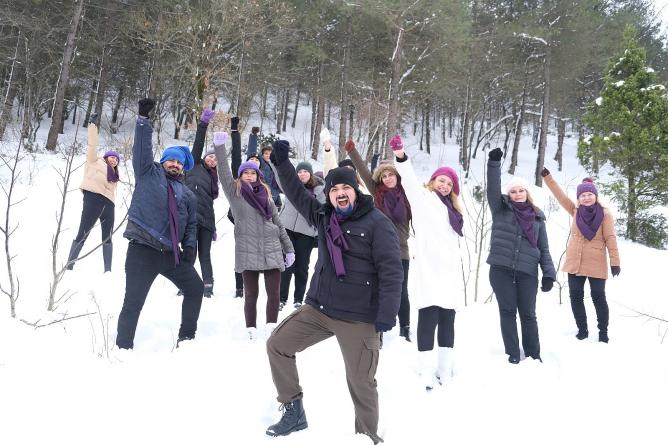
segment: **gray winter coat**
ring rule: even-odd
[[[233,176],[227,161],[228,154],[224,145],[215,146],[218,165],[217,169],[223,191],[229,202],[235,222],[234,226],[235,244],[235,272],[240,273],[246,270],[259,271],[278,269],[282,272],[285,268],[284,253],[295,252],[292,244],[279,218],[276,206],[271,202],[273,216],[270,221],[266,219],[237,192]]]
[[[294,232],[313,237],[317,237],[317,227],[311,226],[290,201],[286,198],[280,213],[280,219],[286,229]],[[319,183],[313,189],[315,197],[321,204],[325,204],[324,185],[324,181],[316,176],[312,177]],[[275,171],[275,167],[272,165],[279,187],[283,188],[278,175]]]
[[[487,197],[492,215],[492,228],[489,255],[487,259],[488,264],[519,271],[537,277],[539,263],[544,277],[556,279],[556,271],[551,258],[545,224],[545,214],[540,210],[536,208],[536,218],[534,222],[534,230],[538,235],[537,248],[531,245],[516,220],[508,196],[501,193],[501,178],[500,161],[489,160],[487,174]]]

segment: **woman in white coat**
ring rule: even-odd
[[[453,375],[454,326],[456,303],[465,290],[461,274],[461,261],[459,239],[462,235],[463,217],[458,199],[459,191],[459,182],[455,171],[448,167],[438,167],[425,185],[418,181],[410,161],[404,151],[400,136],[396,135],[390,142],[397,161],[396,168],[402,178],[402,183],[411,206],[416,244],[410,249],[413,255],[411,280],[415,285],[411,297],[412,304],[418,308],[417,342],[420,359],[420,373],[426,389],[432,390],[435,376],[441,384]],[[438,327],[438,361],[433,359],[434,338]]]

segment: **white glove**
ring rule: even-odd
[[[286,268],[292,267],[291,266],[294,264],[295,260],[295,254],[292,252],[288,252],[290,253],[286,253],[285,258],[285,264]]]
[[[214,145],[219,146],[224,145],[229,135],[225,132],[215,132],[214,135],[213,139],[214,141]]]
[[[331,142],[331,136],[329,130],[325,127],[323,127],[320,133],[320,139],[322,144],[329,142]]]

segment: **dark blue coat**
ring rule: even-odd
[[[540,265],[544,277],[556,279],[556,272],[551,258],[545,224],[545,215],[540,209],[536,209],[536,218],[533,224],[535,233],[539,233],[537,247],[531,245],[517,222],[508,196],[501,193],[501,178],[500,161],[489,161],[488,163],[487,178],[487,197],[492,215],[492,226],[489,255],[487,259],[488,264],[515,270],[534,276],[538,276],[538,265]]]
[[[212,178],[202,156],[204,150],[205,137],[208,126],[208,123],[199,122],[193,146],[192,153],[195,165],[190,171],[186,173],[184,182],[197,198],[197,214],[198,224],[203,227],[212,232],[216,232],[215,221],[215,214],[213,205],[214,197],[212,189]],[[214,179],[218,181],[217,173],[214,171]]]
[[[284,161],[276,170],[287,198],[310,224],[318,229],[318,258],[307,295],[306,302],[332,318],[373,323],[377,321],[393,327],[399,308],[404,275],[398,238],[392,222],[380,211],[374,207],[372,196],[358,194],[352,215],[340,224],[350,249],[342,252],[346,275],[338,279],[327,248],[325,232],[333,207],[328,201],[324,204],[320,203],[306,190],[298,179],[294,168],[289,161]]]
[[[165,171],[161,164],[153,161],[152,140],[152,128],[149,120],[141,117],[137,119],[134,141],[132,162],[135,178],[135,186],[128,214],[128,224],[123,236],[162,251],[172,251],[168,213],[168,186]],[[196,248],[197,218],[197,202],[193,193],[181,182],[173,181],[172,185],[176,198],[178,213],[178,238],[182,248],[189,247]]]

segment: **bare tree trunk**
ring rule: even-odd
[[[295,99],[295,103],[292,121],[291,124],[291,128],[295,128],[298,109],[299,108],[299,104],[301,91],[301,83],[299,83],[297,87],[296,95]]]
[[[349,108],[348,131],[348,139],[353,139],[354,123],[354,105],[350,103]]]
[[[124,96],[125,88],[122,84],[119,88],[118,94],[114,106],[112,116],[112,124],[116,124],[118,120],[118,113],[120,109]]]
[[[424,143],[425,125],[425,108],[423,105],[420,109],[421,118],[420,125],[420,135],[419,146],[419,150],[422,151],[424,150],[423,141]],[[428,127],[428,122],[427,125]]]
[[[97,89],[97,79],[94,79],[92,87],[89,93],[88,103],[85,115],[82,124],[83,127],[87,127],[88,122],[90,118],[95,100],[95,96]]]
[[[106,94],[107,83],[108,73],[108,64],[109,54],[110,50],[103,50],[102,54],[102,58],[100,66],[100,70],[98,78],[98,82],[95,105],[95,112],[98,116],[99,122],[98,127],[102,120],[102,116],[104,101]]]
[[[323,89],[322,82],[324,71],[324,62],[321,61],[319,66],[317,82],[316,84],[317,90],[316,96],[313,100],[317,103],[317,111],[315,117],[315,124],[313,128],[312,154],[311,155],[312,159],[317,160],[319,151],[320,137],[320,133],[324,119],[325,107],[325,101],[322,89]]]
[[[566,124],[566,120],[562,118],[559,118],[557,123],[558,137],[558,146],[557,150],[555,154],[554,160],[558,162],[558,171],[562,171],[563,165],[563,145],[565,137]]]
[[[417,133],[418,123],[418,107],[416,106],[414,106],[413,128],[413,135],[414,137]]]
[[[267,116],[266,113],[266,109],[268,92],[268,88],[266,82],[265,82],[262,94],[261,107],[261,118],[265,118]]]
[[[400,103],[399,105],[401,71],[403,62],[403,52],[404,28],[398,27],[399,31],[397,37],[393,55],[391,59],[392,67],[392,75],[388,93],[388,108],[386,124],[385,139],[388,142],[399,130],[399,123]],[[385,149],[385,158],[391,158],[392,154],[391,148],[388,145]]]
[[[281,127],[283,132],[287,131],[286,130],[287,122],[288,118],[289,106],[290,90],[291,89],[287,88],[285,90],[284,107],[282,115],[282,123]]]
[[[544,164],[549,122],[550,100],[551,66],[551,46],[548,40],[545,57],[544,68],[544,88],[542,106],[540,137],[538,149],[538,153],[535,172],[535,186],[542,186],[543,178],[541,174]]]
[[[65,48],[61,64],[61,69],[56,88],[55,97],[53,107],[51,127],[48,134],[46,148],[49,150],[55,150],[58,138],[59,131],[63,123],[64,96],[69,80],[70,65],[74,51],[76,35],[83,8],[83,0],[75,0],[76,3],[69,30],[67,35]]]
[[[22,51],[23,47],[22,43],[23,37],[20,30],[18,30],[16,38],[16,45],[8,75],[6,91],[2,106],[0,109],[0,140],[3,139],[7,124],[11,119],[11,112],[13,104],[15,100],[18,89],[17,87],[20,76],[19,69],[21,65],[21,61],[18,59],[22,58]]]
[[[467,80],[466,91],[466,95],[463,113],[463,120],[460,156],[460,163],[465,171],[468,172],[468,165],[470,145],[469,144],[469,134],[471,123],[471,102],[472,98],[471,83],[471,77],[472,75],[471,68],[469,68],[469,76]]]
[[[518,152],[521,139],[526,103],[528,84],[528,72],[525,68],[525,74],[524,83],[520,106],[517,115],[514,136],[513,147],[510,166],[508,170],[509,174],[514,174],[518,163]]]
[[[428,98],[425,105],[425,138],[426,142],[425,147],[426,147],[426,151],[429,155],[431,153],[430,146],[430,138],[431,134],[430,129],[430,124],[431,102]]]
[[[338,159],[341,160],[346,157],[346,153],[344,147],[346,140],[346,118],[345,107],[348,95],[347,90],[347,85],[348,81],[347,77],[347,73],[349,69],[349,64],[350,42],[352,34],[352,22],[349,16],[347,19],[347,35],[345,45],[343,49],[343,56],[341,66],[341,78],[339,104],[339,124],[338,153]]]

